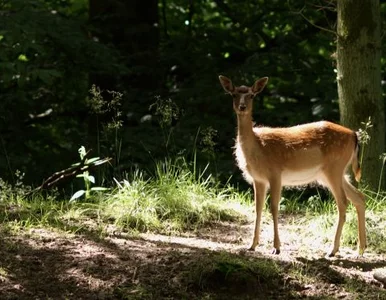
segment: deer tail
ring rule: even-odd
[[[355,132],[355,150],[351,164],[352,164],[352,169],[356,181],[359,182],[361,177],[361,169],[359,159],[360,147],[358,134],[359,133]]]

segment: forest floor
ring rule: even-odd
[[[35,228],[13,232],[2,230],[0,234],[0,299],[299,299],[303,298],[316,299],[386,299],[386,293],[381,284],[373,279],[373,270],[386,267],[385,255],[380,255],[369,251],[361,258],[355,258],[355,251],[343,246],[337,257],[329,259],[325,258],[326,244],[315,238],[302,238],[303,225],[296,225],[296,216],[286,215],[280,221],[280,228],[282,247],[280,255],[270,255],[270,248],[272,244],[272,225],[269,219],[262,224],[261,244],[254,253],[245,250],[252,237],[253,222],[249,220],[246,224],[218,223],[194,232],[176,236],[168,236],[151,233],[132,235],[112,231],[104,237],[86,231],[75,234],[64,234],[54,230]]]

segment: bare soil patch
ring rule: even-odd
[[[271,255],[272,233],[270,223],[263,223],[261,245],[254,253],[245,250],[251,240],[252,224],[238,225],[226,223],[217,223],[193,233],[187,233],[182,236],[168,236],[150,233],[134,236],[122,233],[101,238],[90,232],[77,235],[64,234],[45,229],[34,229],[16,234],[1,232],[0,257],[0,299],[299,299],[303,298],[318,299],[386,299],[385,290],[379,282],[373,279],[374,270],[386,267],[385,256],[368,251],[363,258],[355,258],[355,252],[351,249],[343,247],[338,258],[325,259],[325,245],[318,245],[313,241],[300,241],[297,232],[303,228],[297,227],[287,218],[282,218],[281,223],[282,253],[277,256]],[[235,260],[241,263],[222,265],[224,254],[229,261]],[[262,267],[260,271],[247,266],[258,262]],[[219,262],[216,268],[208,268],[212,261]],[[271,266],[277,266],[277,272],[271,273]]]

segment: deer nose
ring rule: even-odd
[[[246,109],[246,105],[244,104],[240,104],[239,107],[240,112],[241,111],[245,111]]]

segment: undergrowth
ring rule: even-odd
[[[58,200],[58,195],[54,193],[45,196],[40,193],[27,194],[23,190],[30,191],[30,187],[13,187],[2,181],[0,182],[2,193],[0,204],[0,223],[11,229],[34,226],[49,227],[71,232],[80,232],[91,231],[102,235],[107,233],[112,224],[118,230],[128,231],[133,230],[141,232],[150,230],[165,233],[176,233],[186,230],[193,230],[210,223],[221,221],[229,221],[246,222],[246,217],[244,211],[248,209],[247,200],[247,194],[238,192],[230,186],[222,187],[209,175],[205,175],[205,169],[200,174],[183,159],[167,160],[156,164],[154,176],[147,178],[139,171],[120,182],[116,181],[116,188],[111,191],[95,193],[87,200],[70,201],[66,200]]]
[[[133,233],[151,231],[166,234],[177,234],[198,229],[211,223],[222,221],[245,223],[249,212],[253,209],[251,192],[243,193],[229,185],[222,186],[204,170],[198,171],[193,163],[189,163],[183,158],[173,160],[169,159],[157,163],[152,176],[146,176],[138,170],[121,181],[115,181],[116,188],[105,191],[96,192],[91,198],[71,202],[66,199],[59,200],[59,196],[56,192],[46,193],[31,193],[31,188],[23,185],[21,177],[13,187],[0,179],[0,222],[3,230],[15,231],[32,227],[46,227],[73,233],[91,233],[103,236],[118,231]],[[299,201],[299,194],[294,192],[292,197],[281,200],[281,215],[293,216],[293,224],[302,228],[301,232],[302,238],[330,244],[336,228],[337,212],[335,201],[331,199],[324,199],[318,194],[310,197],[305,201]],[[371,192],[365,189],[366,199],[366,218],[368,247],[376,252],[386,252],[386,221],[383,216],[386,208],[386,194]],[[347,217],[342,236],[342,245],[355,248],[357,243],[357,220],[355,208],[349,204]],[[264,219],[270,219],[269,208],[267,203]]]

